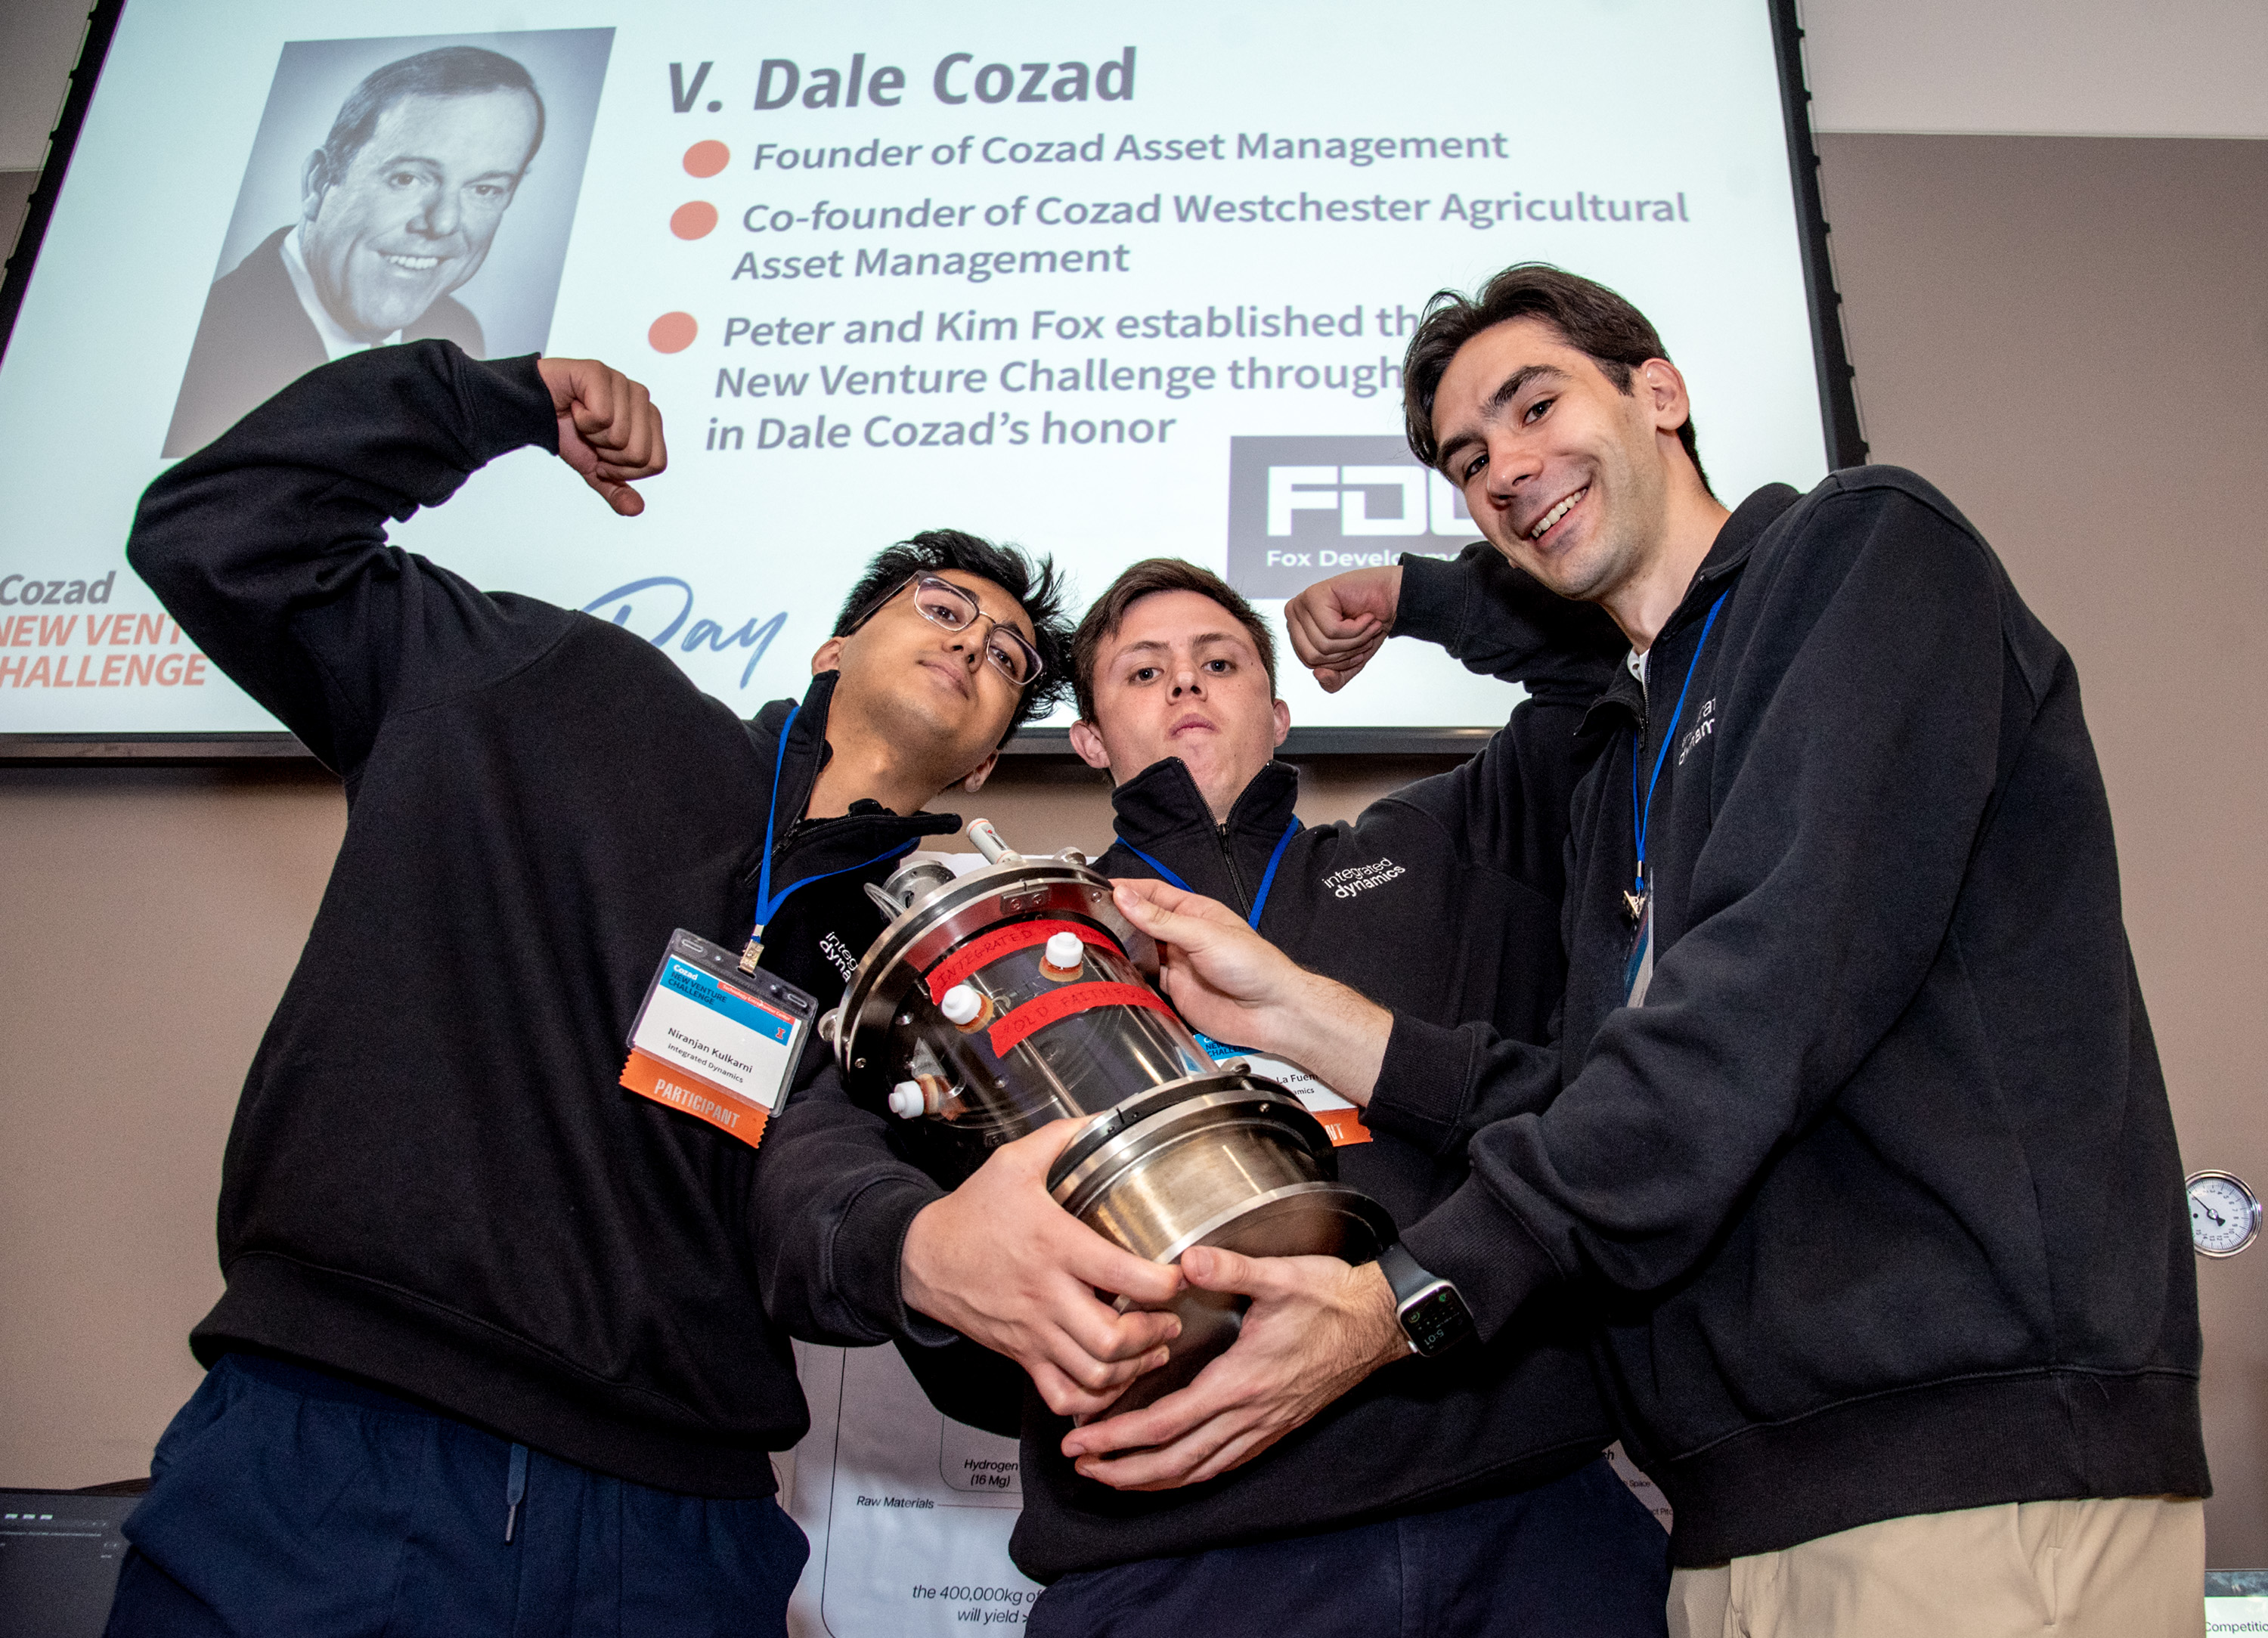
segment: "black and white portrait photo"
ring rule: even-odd
[[[198,449],[308,369],[365,349],[429,338],[452,340],[476,358],[541,351],[547,337],[614,31],[591,28],[443,38],[291,42],[284,48],[214,281],[208,294],[162,452],[171,458]]]

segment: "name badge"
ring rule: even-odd
[[[673,933],[630,1036],[630,1053],[619,1083],[641,1096],[702,1120],[755,1148],[787,1090],[817,1010],[814,996],[767,971],[742,973],[734,953],[681,929]]]
[[[1311,1072],[1290,1061],[1219,1042],[1201,1032],[1195,1032],[1197,1042],[1216,1063],[1242,1059],[1254,1075],[1282,1084],[1324,1127],[1335,1148],[1373,1141],[1358,1106],[1326,1085]]]

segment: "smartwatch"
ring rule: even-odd
[[[1476,1329],[1469,1309],[1454,1284],[1424,1269],[1398,1241],[1380,1254],[1377,1264],[1388,1282],[1396,1304],[1397,1316],[1414,1352],[1427,1357],[1437,1355],[1471,1336]]]

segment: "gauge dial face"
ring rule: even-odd
[[[2262,1208],[2247,1186],[2230,1173],[2204,1171],[2188,1179],[2188,1197],[2193,1242],[2197,1252],[2210,1257],[2225,1257],[2246,1248],[2257,1234]]]

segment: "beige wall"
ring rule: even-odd
[[[68,90],[68,78],[83,41],[92,0],[0,0],[0,171],[36,171],[44,161],[49,135]]]
[[[108,768],[0,772],[0,1484],[75,1487],[144,1473],[155,1436],[196,1379],[186,1329],[219,1292],[212,1228],[222,1149],[236,1088],[310,923],[343,826],[343,802],[328,779]]]
[[[1915,465],[1941,485],[2000,547],[2024,592],[2077,656],[2120,834],[2130,924],[2190,1165],[2223,1165],[2268,1186],[2268,1134],[2250,1076],[2268,1052],[2255,816],[2268,798],[2268,760],[2247,704],[2268,608],[2262,503],[2268,427],[2250,386],[2268,359],[2268,143],[1845,136],[1825,138],[1828,196],[1867,423],[1879,458]],[[195,1379],[182,1338],[216,1291],[210,1210],[233,1091],[310,920],[342,819],[335,787],[305,774],[103,769],[0,770],[0,1483],[83,1485],[139,1471],[163,1422]],[[2207,1326],[2207,1433],[2220,1492],[2210,1512],[2213,1563],[2268,1566],[2268,1249],[2199,1269]],[[1074,768],[1021,764],[976,807],[1035,847],[1098,837],[1106,826],[1100,786]],[[1332,818],[1424,766],[1344,760],[1310,779],[1308,817]]]

